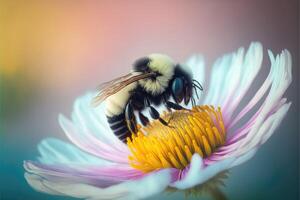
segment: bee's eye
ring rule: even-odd
[[[172,87],[172,93],[176,96],[181,96],[181,94],[183,91],[183,80],[180,78],[176,78],[173,80]]]

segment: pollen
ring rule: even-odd
[[[223,121],[222,114],[220,107],[216,109],[212,106],[205,105],[203,106],[196,106],[191,109],[193,110],[184,110],[168,112],[166,111],[161,115],[164,120],[169,122],[168,126],[163,125],[160,121],[156,120],[152,121],[145,127],[139,126],[137,134],[133,134],[131,138],[127,137],[127,144],[131,153],[128,158],[130,165],[134,168],[144,172],[149,172],[164,168],[171,168],[184,169],[190,162],[193,154],[198,153],[203,158],[210,156],[216,149],[224,144],[226,137],[226,133]]]

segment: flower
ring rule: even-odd
[[[283,50],[280,55],[274,56],[272,52],[268,51],[271,65],[269,74],[252,98],[245,105],[241,102],[247,94],[261,67],[263,58],[263,49],[261,43],[253,42],[245,54],[243,48],[219,58],[212,67],[210,82],[206,89],[206,93],[201,94],[196,106],[189,111],[177,111],[163,114],[163,118],[171,118],[171,128],[161,126],[155,121],[151,122],[149,126],[140,128],[138,134],[131,139],[128,139],[127,145],[118,140],[110,130],[104,115],[104,103],[95,109],[89,106],[94,93],[90,93],[77,99],[74,104],[74,108],[71,121],[60,114],[59,122],[72,144],[57,139],[49,138],[45,139],[37,146],[41,155],[37,161],[25,161],[24,166],[26,170],[25,177],[28,182],[34,189],[51,194],[64,195],[80,198],[93,199],[141,199],[163,191],[168,187],[183,190],[202,184],[212,179],[219,174],[250,159],[261,145],[265,143],[274,132],[286,114],[291,104],[282,96],[292,81],[291,70],[291,55],[287,50]],[[185,64],[190,68],[193,78],[204,84],[204,62],[202,56],[193,56]]]

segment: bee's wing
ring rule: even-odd
[[[112,84],[118,81],[121,81],[126,79],[130,77],[131,75],[132,77],[132,73],[128,73],[130,74],[127,74],[123,76],[119,77],[107,82],[102,83],[97,87],[97,91],[98,89],[99,91],[105,88],[110,86]]]
[[[142,79],[148,78],[156,74],[152,72],[148,72],[150,73],[142,73],[144,74],[136,73],[130,73],[126,75],[120,77],[104,83],[99,86],[99,93],[93,98],[91,103],[92,103],[93,106],[97,106],[102,102],[108,97],[116,93],[121,90],[125,87],[132,83]]]

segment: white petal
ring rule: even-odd
[[[84,164],[93,165],[104,166],[109,164],[109,162],[105,160],[103,160],[90,154],[84,152],[79,149],[71,144],[68,143],[57,139],[51,138],[46,138],[48,139],[45,139],[38,145],[38,149],[41,155],[42,156],[38,158],[41,163],[48,164],[63,164],[67,165],[76,164]]]
[[[287,113],[291,105],[291,103],[290,103],[283,105],[280,110],[279,108],[276,114],[276,117],[274,114],[273,116],[275,119],[270,129],[265,133],[260,141],[261,144],[265,143],[275,131],[281,123],[281,122]]]
[[[40,176],[28,173],[25,173],[24,176],[26,180],[31,187],[37,191],[46,193],[54,195],[62,195],[62,194],[56,191],[54,191],[50,188],[46,187],[42,182],[42,178]]]
[[[95,200],[106,199],[142,199],[161,192],[168,186],[171,180],[171,175],[170,170],[161,170],[161,171],[150,174],[147,176],[138,180],[129,181],[116,185],[105,188],[101,188],[86,184],[76,183],[52,182],[54,181],[44,179],[35,175],[27,174],[26,178],[29,183],[34,183],[35,188],[36,190],[53,194],[70,196],[78,198],[91,199]]]
[[[272,113],[270,113],[270,114],[262,124],[262,125],[255,129],[255,133],[254,137],[250,139],[247,137],[245,137],[251,129],[253,127],[247,128],[247,132],[242,133],[245,135],[240,137],[242,138],[239,138],[233,143],[223,147],[219,149],[220,150],[215,153],[216,156],[211,159],[214,161],[221,160],[234,156],[238,156],[242,155],[246,153],[252,149],[256,149],[257,148],[264,143],[265,143],[268,138],[274,133],[276,129],[280,124],[287,112],[291,104],[292,103],[289,103],[285,104],[280,104],[276,110]],[[224,155],[222,156],[219,155]]]
[[[247,137],[241,141],[240,148],[237,149],[234,155],[240,155],[254,148],[258,145],[260,145],[264,143],[274,132],[281,122],[286,114],[291,104],[289,103],[290,104],[285,104],[275,113],[269,117],[267,119],[259,128],[259,129],[255,131],[257,132],[254,137],[250,139]]]
[[[257,151],[257,148],[254,148],[250,150],[246,153],[244,155],[236,156],[234,160],[230,165],[230,168],[240,165],[247,161],[253,157]]]
[[[271,81],[271,88],[268,93],[268,94],[260,108],[256,112],[250,119],[250,120],[240,127],[235,134],[239,136],[238,140],[236,140],[232,145],[231,143],[225,148],[221,148],[219,153],[222,153],[222,150],[227,150],[226,155],[222,156],[224,157],[217,156],[216,159],[221,160],[227,158],[231,156],[236,156],[241,155],[262,144],[274,133],[275,129],[279,124],[285,115],[290,105],[285,103],[286,99],[282,97],[290,84],[292,80],[291,69],[291,55],[287,50],[283,50],[281,54],[274,57],[271,51],[269,51],[269,54],[272,66],[271,67],[271,71],[268,77],[271,79],[266,82]],[[265,84],[263,89],[259,90],[254,97],[247,106],[249,106],[248,110],[255,105],[259,101],[263,94],[267,89],[269,84]],[[243,110],[244,113],[238,115],[238,118],[243,115],[247,113]],[[234,122],[239,122],[236,118]]]
[[[97,95],[94,93],[87,93],[87,94],[77,99],[74,104],[74,110],[73,108],[72,118],[74,122],[82,132],[83,131],[85,134],[94,136],[104,142],[108,144],[113,144],[112,146],[121,148],[120,149],[125,152],[128,152],[126,145],[119,140],[112,132],[107,122],[105,114],[105,105],[106,104],[102,103],[96,108],[91,105],[92,98]]]
[[[249,133],[247,135],[243,143],[241,143],[241,147],[246,145],[251,139],[252,139],[259,134],[257,134],[258,129],[262,126],[264,122],[267,118],[269,114],[276,105],[280,102],[283,95],[286,90],[290,84],[292,80],[291,71],[291,57],[288,51],[284,50],[280,56],[277,56],[275,63],[276,68],[273,70],[275,70],[274,75],[275,76],[270,90],[268,95],[266,98],[259,114],[255,120],[255,122]]]
[[[205,62],[203,56],[199,55],[193,55],[195,56],[191,56],[185,63],[190,69],[191,72],[189,73],[193,75],[193,79],[197,80],[203,87],[205,84]],[[204,94],[201,92],[199,94],[199,101],[201,100],[201,96]]]
[[[86,134],[76,127],[76,125],[66,118],[60,114],[59,118],[59,122],[64,131],[66,135],[71,141],[73,143],[78,147],[84,151],[101,158],[115,162],[122,163],[128,163],[128,154],[121,151],[116,150],[112,145],[104,144],[101,140],[97,140],[91,137],[91,135],[87,134]]]
[[[214,64],[212,69],[210,82],[209,89],[208,93],[205,99],[204,104],[211,104],[216,106],[220,106],[220,101],[224,101],[227,97],[228,98],[231,90],[235,91],[236,88],[240,79],[240,75],[243,58],[244,53],[244,49],[240,48],[236,53],[225,55],[221,58],[217,60]]]
[[[241,68],[242,66],[240,73],[240,81],[237,83],[237,87],[232,88],[232,85],[227,85],[232,89],[229,89],[229,93],[227,94],[227,98],[225,98],[224,102],[221,106],[226,110],[225,116],[226,114],[229,119],[237,107],[242,99],[249,89],[254,79],[259,71],[260,70],[263,58],[263,48],[261,44],[256,42],[250,44],[250,46],[245,56]],[[234,77],[230,77],[235,79],[235,75]]]
[[[270,71],[267,77],[264,82],[254,96],[238,115],[236,116],[234,120],[232,120],[228,126],[229,129],[233,126],[249,111],[258,103],[269,88],[273,80],[275,70],[273,69],[276,68],[274,59],[275,59],[271,51],[268,51],[270,60],[271,60],[271,66]]]
[[[216,106],[222,106],[225,123],[229,122],[228,118],[230,117],[234,110],[249,88],[254,79],[258,72],[261,66],[262,58],[262,44],[255,42],[250,44],[250,46],[245,56],[244,55],[244,49],[240,48],[236,53],[228,54],[217,60],[213,66],[211,75],[210,84],[208,89],[208,93],[203,103],[204,104],[210,104]]]

